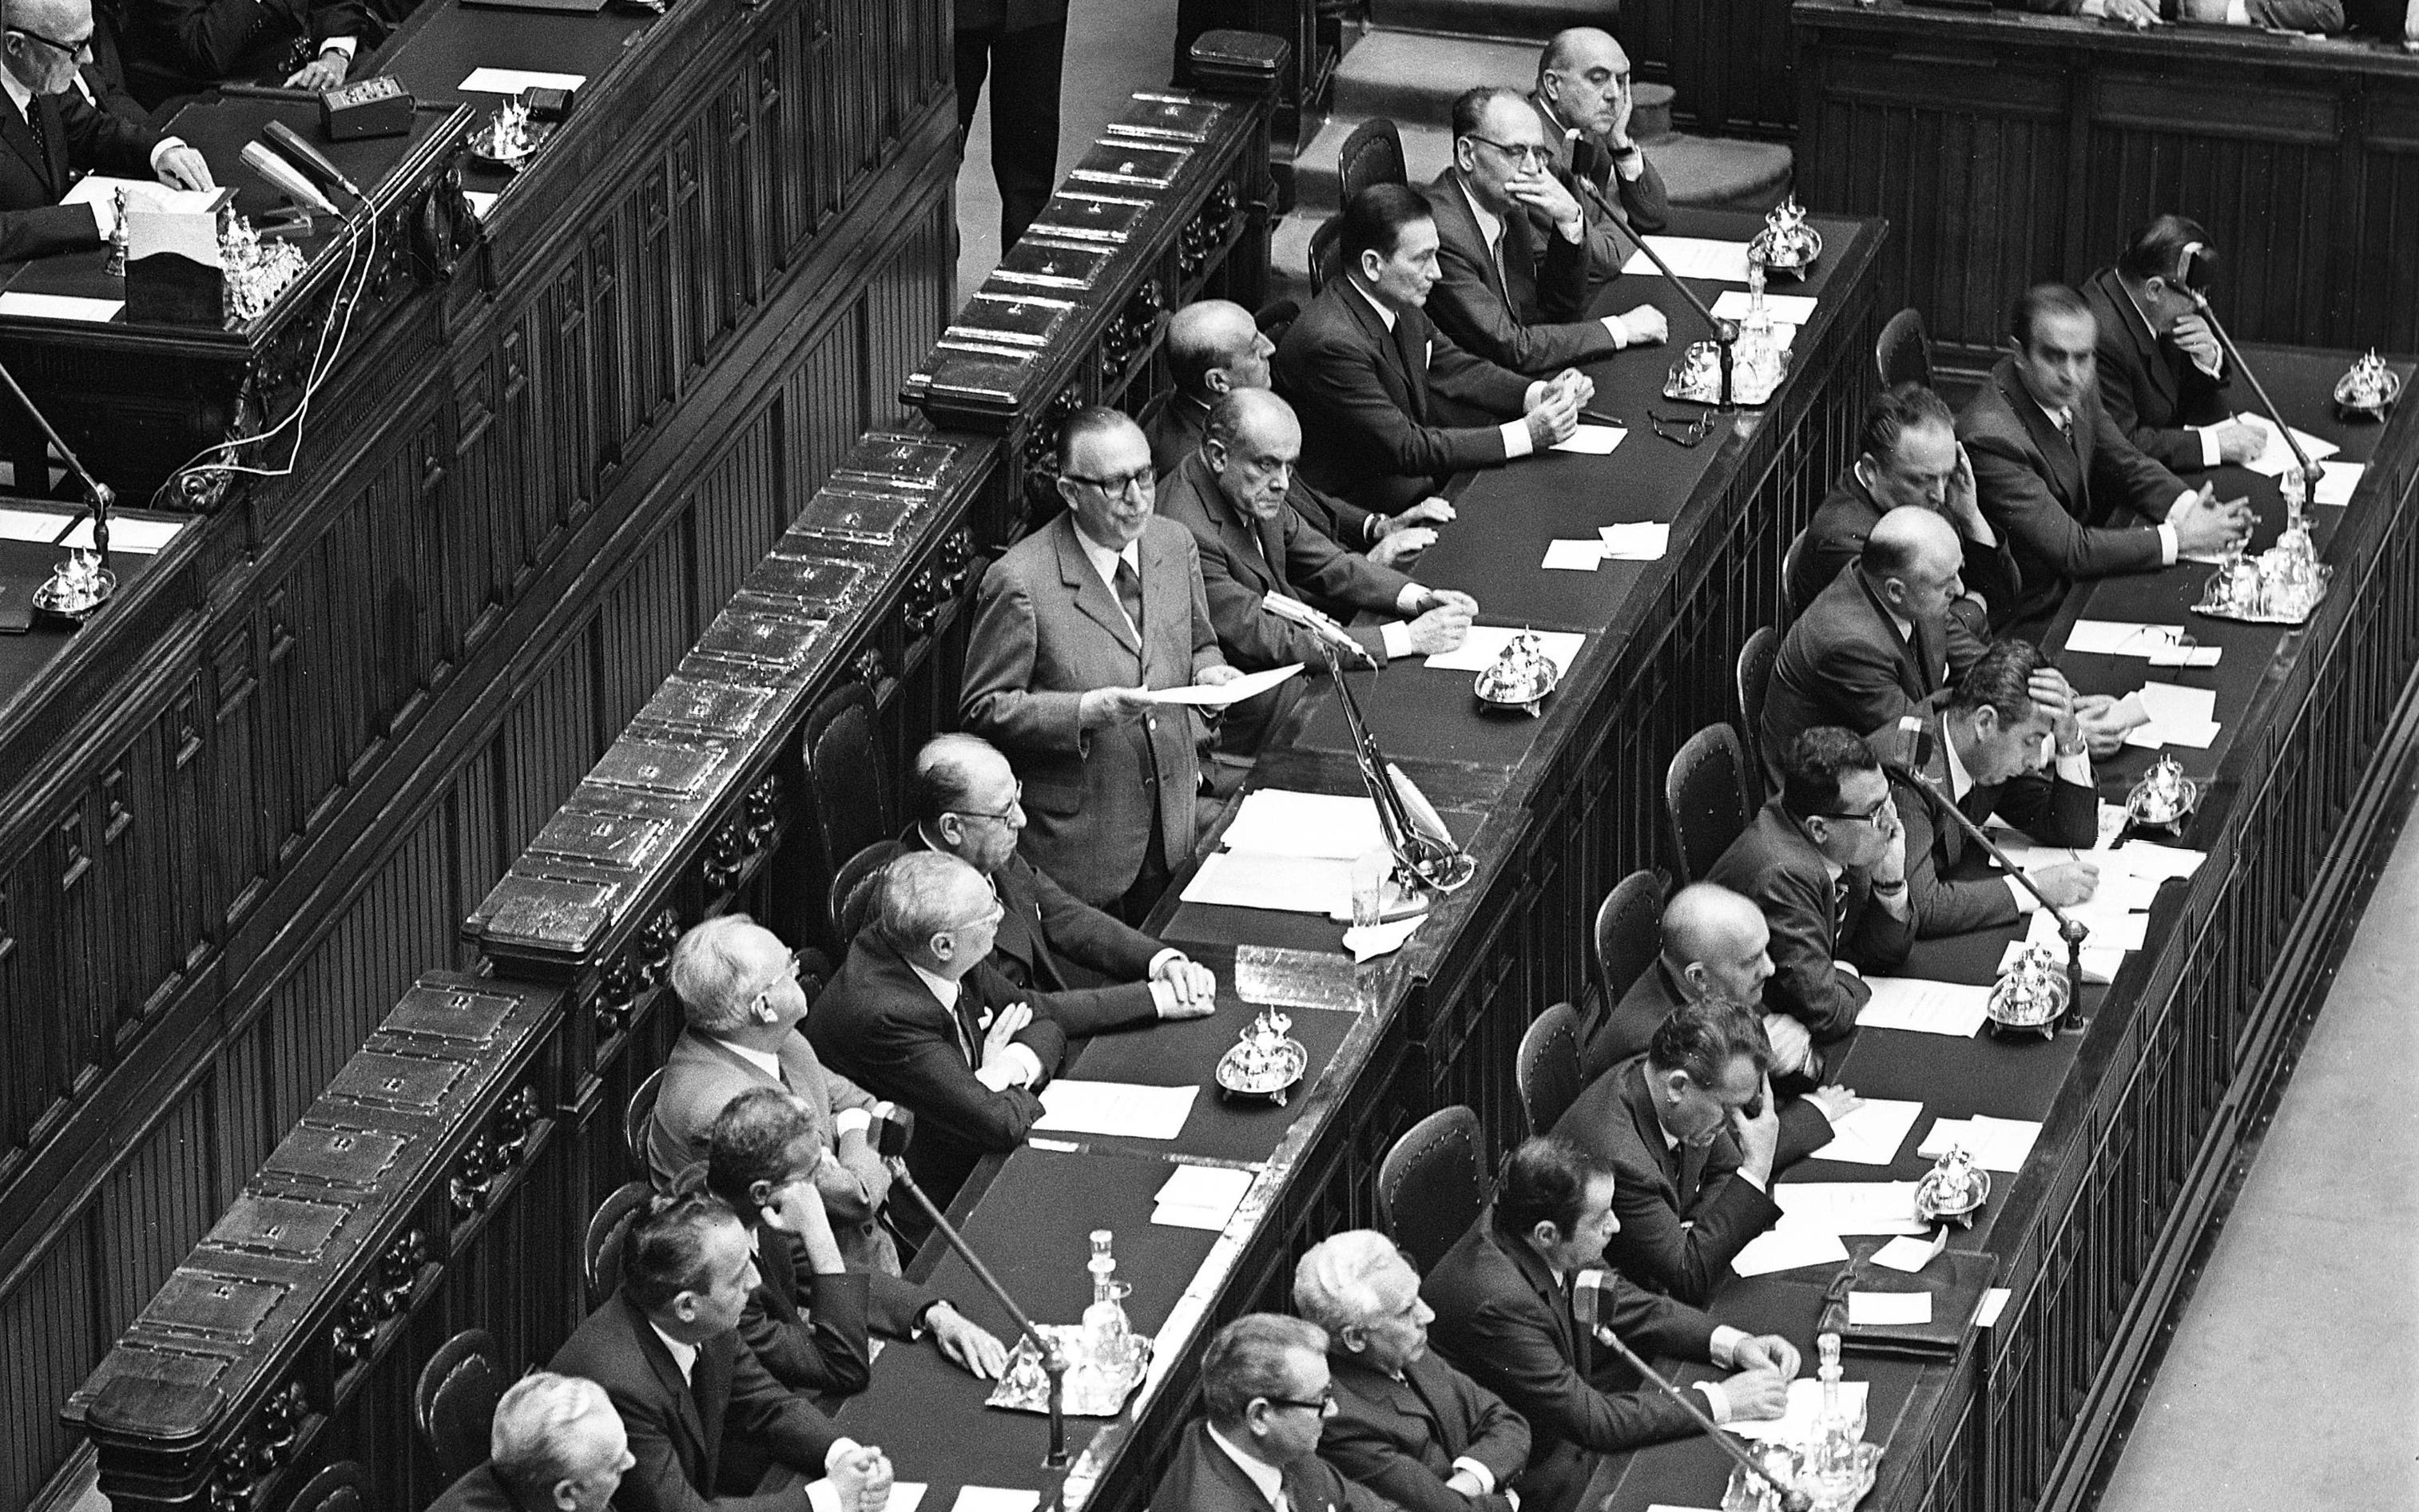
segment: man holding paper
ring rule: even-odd
[[[0,153],[0,260],[16,260],[95,248],[106,242],[116,223],[107,196],[76,206],[60,203],[76,177],[88,172],[156,179],[176,189],[208,190],[215,184],[202,155],[180,141],[98,109],[76,85],[78,64],[90,58],[96,22],[88,0],[6,0],[6,35],[0,35],[0,86],[5,86],[10,109],[0,113],[0,132],[13,150]]]
[[[1302,431],[1290,406],[1269,389],[1244,389],[1226,393],[1211,409],[1205,442],[1167,480],[1161,509],[1194,534],[1212,625],[1230,665],[1252,671],[1297,663],[1324,671],[1321,632],[1270,609],[1268,598],[1317,599],[1389,616],[1381,625],[1346,632],[1355,646],[1344,653],[1345,665],[1385,665],[1391,658],[1452,651],[1462,643],[1478,606],[1462,593],[1431,589],[1336,545],[1287,506],[1287,492],[1302,448]],[[1290,683],[1228,709],[1218,731],[1221,751],[1245,762],[1255,758],[1271,728],[1298,697],[1299,683]]]

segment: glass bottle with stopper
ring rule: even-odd
[[[1844,1509],[1852,1504],[1858,1489],[1863,1427],[1860,1414],[1847,1408],[1841,1388],[1841,1336],[1835,1333],[1824,1333],[1817,1338],[1822,1403],[1812,1449],[1810,1482],[1817,1509]]]
[[[1113,1231],[1102,1229],[1090,1233],[1091,1255],[1086,1267],[1092,1278],[1092,1300],[1083,1314],[1083,1359],[1104,1373],[1115,1377],[1127,1371],[1132,1354],[1131,1327],[1122,1301],[1131,1291],[1131,1285],[1117,1279],[1117,1266],[1112,1251]]]

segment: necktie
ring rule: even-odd
[[[43,176],[47,183],[53,177],[52,162],[39,96],[34,96],[27,100],[24,115],[24,119],[41,160]]]
[[[1834,914],[1835,934],[1844,933],[1846,927],[1850,895],[1850,883],[1847,873],[1843,872],[1834,881]]]
[[[1503,257],[1503,247],[1504,232],[1500,226],[1498,232],[1489,244],[1490,256],[1497,273],[1500,287],[1508,302],[1512,297],[1507,271]]]
[[[1120,556],[1115,571],[1115,585],[1117,597],[1137,637],[1141,640],[1144,616],[1141,584],[1132,567]]]
[[[949,1015],[962,1051],[965,1056],[970,1066],[979,1070],[981,1062],[976,1050],[972,1033],[968,1026],[967,998],[968,989],[961,982],[955,1006]]]

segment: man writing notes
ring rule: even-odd
[[[208,190],[215,185],[204,157],[183,142],[96,108],[76,85],[79,62],[89,60],[96,22],[88,0],[6,0],[4,35],[0,35],[0,85],[5,85],[9,109],[0,116],[0,129],[12,151],[0,152],[0,259],[16,260],[100,247],[116,228],[115,208],[105,200],[86,205],[61,205],[75,177],[85,172],[152,178],[176,189]]]
[[[1452,106],[1453,162],[1427,192],[1440,240],[1439,281],[1427,306],[1438,326],[1467,350],[1517,372],[1540,375],[1669,335],[1661,311],[1644,303],[1623,315],[1585,318],[1589,288],[1586,214],[1569,189],[1551,172],[1552,149],[1536,111],[1512,90],[1483,87],[1465,92]]]
[[[1204,445],[1167,479],[1163,507],[1166,517],[1188,527],[1195,536],[1210,614],[1222,649],[1234,665],[1251,671],[1295,663],[1324,670],[1319,635],[1267,608],[1269,594],[1313,598],[1391,616],[1382,625],[1349,632],[1360,652],[1343,656],[1346,667],[1452,650],[1460,646],[1478,606],[1465,594],[1431,589],[1338,547],[1286,506],[1287,490],[1302,444],[1300,425],[1287,403],[1268,390],[1240,390],[1224,396],[1212,409]],[[1227,710],[1219,733],[1222,749],[1246,760],[1256,755],[1272,726],[1300,693],[1295,680]]]
[[[2193,490],[2126,439],[2102,403],[2096,379],[2097,320],[2081,296],[2062,285],[2041,285],[2027,291],[2016,303],[2011,324],[2014,351],[1999,363],[1960,416],[1958,433],[1970,457],[1983,515],[2011,540],[2021,581],[2012,622],[2021,633],[2041,627],[2075,579],[2159,569],[2186,553],[2214,553],[2248,532],[2255,517],[2242,500],[2218,503],[2211,489]]]
[[[2112,422],[2141,452],[2175,471],[2255,460],[2265,447],[2265,432],[2231,419],[2223,394],[2229,376],[2224,349],[2195,299],[2215,269],[2216,254],[2199,224],[2177,215],[2162,215],[2135,233],[2115,266],[2095,272],[2081,290],[2097,321],[2097,370],[2100,397]]]
[[[1344,270],[1307,307],[1279,344],[1273,369],[1277,389],[1292,402],[1305,429],[1302,472],[1313,486],[1372,510],[1393,514],[1425,497],[1454,471],[1504,463],[1565,440],[1577,430],[1579,409],[1594,396],[1593,382],[1574,368],[1547,380],[1532,380],[1461,348],[1434,324],[1423,309],[1438,279],[1439,237],[1427,202],[1406,185],[1378,185],[1352,195],[1340,216],[1339,249]],[[1487,417],[1520,416],[1498,424]]]
[[[1589,222],[1589,260],[1592,279],[1602,282],[1616,275],[1633,249],[1637,236],[1662,231],[1669,222],[1669,201],[1662,177],[1629,134],[1633,108],[1630,59],[1615,38],[1595,27],[1575,27],[1555,35],[1540,54],[1536,85],[1529,99],[1545,130],[1556,171],[1581,200]]]
[[[1153,515],[1156,480],[1147,439],[1132,420],[1097,406],[1070,416],[1059,434],[1057,487],[1070,509],[1006,552],[984,575],[967,650],[960,710],[962,724],[1006,753],[1023,784],[1027,825],[1021,842],[1029,858],[1078,898],[1136,924],[1145,917],[1195,844],[1199,721],[1186,708],[1152,702],[1151,690],[1226,683],[1240,674],[1224,661],[1210,617],[1194,540],[1188,529]]]

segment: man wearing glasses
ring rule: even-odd
[[[1587,213],[1553,170],[1554,151],[1536,111],[1518,92],[1482,86],[1463,93],[1453,105],[1454,162],[1427,191],[1440,239],[1439,282],[1427,308],[1439,326],[1464,348],[1517,372],[1539,376],[1668,336],[1667,318],[1653,305],[1641,304],[1623,315],[1586,318],[1590,276]]]
[[[95,23],[88,0],[7,0],[5,35],[0,35],[0,84],[8,94],[9,109],[0,113],[0,131],[12,150],[0,153],[0,260],[16,260],[95,248],[106,242],[115,226],[115,208],[105,200],[85,205],[62,205],[60,201],[79,175],[92,171],[131,177],[152,177],[177,189],[211,189],[214,180],[203,157],[181,141],[99,110],[75,87],[78,65],[90,59]]]
[[[1217,1332],[1204,1352],[1199,1376],[1207,1416],[1189,1425],[1149,1503],[1156,1512],[1394,1512],[1394,1504],[1369,1489],[1347,1480],[1317,1455],[1324,1426],[1337,1410],[1327,1362],[1328,1335],[1313,1323],[1275,1314],[1245,1314]]]
[[[1194,536],[1184,526],[1154,516],[1155,478],[1148,440],[1132,419],[1097,406],[1070,416],[1059,434],[1057,488],[1069,510],[1013,547],[987,570],[979,592],[962,687],[961,723],[1005,752],[1024,787],[1024,853],[1077,898],[1135,924],[1145,918],[1194,846],[1204,722],[1184,706],[1156,702],[1152,693],[1196,684],[1217,687],[1240,675],[1221,654],[1210,615]]]
[[[1764,987],[1764,1009],[1798,1019],[1816,1046],[1847,1036],[1870,993],[1861,974],[1903,965],[1916,937],[1906,875],[1905,839],[1879,758],[1865,738],[1837,727],[1818,726],[1796,736],[1782,754],[1782,786],[1710,870],[1706,879],[1750,898],[1762,911],[1769,931],[1773,975]],[[1795,1067],[1775,1064],[1773,1072],[1820,1076],[1820,1063]]]

